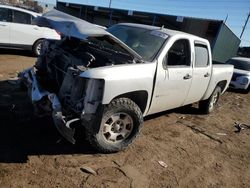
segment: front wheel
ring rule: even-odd
[[[215,108],[216,107],[222,91],[221,92],[221,88],[218,86],[217,86],[211,95],[207,100],[201,101],[199,103],[199,108],[203,113],[208,114],[212,112]]]
[[[94,131],[87,130],[87,138],[92,146],[98,151],[104,153],[108,153],[117,152],[125,148],[134,141],[134,140],[139,133],[143,123],[143,118],[142,113],[139,107],[131,100],[127,98],[120,98],[114,100],[108,105],[104,108],[102,119],[100,125],[92,125],[95,126],[99,126],[96,133],[92,132]]]

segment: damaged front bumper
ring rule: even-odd
[[[40,106],[42,105],[35,105],[37,104],[42,101],[46,101],[49,102],[49,106],[47,102],[47,110],[45,110],[44,104],[42,112],[46,111],[50,111],[52,113],[52,117],[55,125],[57,129],[63,137],[73,144],[75,143],[74,135],[75,131],[76,130],[70,127],[72,123],[80,120],[79,118],[75,118],[67,121],[62,111],[62,106],[58,97],[55,93],[51,93],[41,88],[38,82],[36,77],[35,68],[33,67],[26,70],[20,74],[20,77],[23,83],[27,86],[29,95],[30,95],[32,102],[35,106]],[[40,115],[42,114],[37,114]]]

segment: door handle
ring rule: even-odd
[[[191,79],[193,77],[189,74],[186,74],[183,78],[184,80]]]
[[[211,74],[207,73],[203,76],[205,77],[209,77],[210,75]]]
[[[2,24],[0,24],[0,26],[6,26],[8,25]]]
[[[36,27],[32,28],[35,30],[38,30],[38,28]]]

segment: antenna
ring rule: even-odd
[[[224,22],[225,24],[228,18],[228,14],[227,14],[225,19]]]
[[[245,30],[247,24],[250,16],[250,12],[249,12],[245,23],[242,30],[240,37],[240,40]]]

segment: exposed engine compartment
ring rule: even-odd
[[[81,114],[84,109],[91,113],[92,109],[94,113],[102,97],[104,81],[102,80],[90,80],[86,78],[79,77],[79,74],[89,69],[93,68],[123,64],[129,64],[136,63],[133,56],[127,52],[116,43],[109,39],[107,35],[102,37],[88,38],[88,40],[82,40],[75,38],[66,37],[59,41],[48,40],[44,42],[41,54],[38,58],[35,65],[36,71],[36,78],[42,88],[51,93],[55,93],[63,105],[63,110],[65,115]],[[91,97],[87,96],[91,94]]]
[[[81,72],[88,70],[86,69],[108,66],[123,64],[129,64],[136,63],[132,55],[131,55],[118,45],[114,42],[107,37],[109,36],[105,36],[101,37],[89,38],[85,41],[75,38],[71,38],[67,37],[60,41],[54,41],[50,40],[45,42],[42,50],[41,55],[38,59],[35,66],[37,70],[37,77],[40,84],[47,90],[51,92],[58,93],[63,82],[65,76],[69,68],[75,70],[73,74],[77,75]]]

